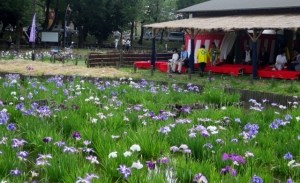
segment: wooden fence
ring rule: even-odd
[[[134,62],[139,61],[147,61],[151,60],[151,53],[140,53],[124,52],[126,53],[120,52],[112,52],[104,54],[100,53],[89,53],[87,57],[86,62],[87,67],[94,67],[98,66],[102,67],[107,66],[133,66]],[[155,60],[165,60],[165,61],[171,58],[172,58],[172,53],[156,53],[156,57]]]

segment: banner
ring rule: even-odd
[[[197,63],[196,54],[197,50],[202,46],[200,45],[205,45],[205,47],[208,51],[211,48],[212,44],[212,42],[215,42],[216,45],[219,49],[224,37],[224,34],[199,34],[201,35],[197,35],[194,40],[195,49],[195,53],[194,62]],[[186,35],[185,44],[188,51],[188,55],[190,55],[191,51],[190,46],[190,37],[187,33]]]
[[[205,47],[208,51],[211,47],[213,41],[216,45],[219,49],[220,48],[225,36],[225,34],[201,34],[196,36],[194,40],[195,50],[195,63],[197,62],[196,58],[196,54],[197,50],[201,47],[202,43]],[[270,56],[270,61],[274,61],[275,57],[276,58],[275,54],[276,36],[277,35],[267,34],[262,34],[258,40],[257,41],[257,53],[259,54],[262,47],[266,47],[266,50]],[[248,35],[244,34],[239,36],[240,41],[241,45],[241,51],[245,50],[246,45],[250,46],[251,49],[252,45],[252,41]],[[191,52],[190,45],[190,37],[187,33],[186,36],[185,43],[189,56]]]
[[[261,48],[264,46],[269,55],[269,62],[272,63],[275,59],[276,58],[275,55],[276,37],[276,35],[274,34],[262,34],[258,40],[257,41],[257,51],[258,55],[261,51]],[[245,50],[245,47],[248,45],[252,50],[252,41],[248,35],[246,34],[240,36],[241,50]],[[250,35],[252,35],[251,33]]]
[[[36,14],[34,14],[32,22],[31,30],[30,33],[29,42],[35,42],[36,30],[35,20],[36,18]]]

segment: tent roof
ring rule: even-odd
[[[300,1],[298,0],[208,0],[208,1],[201,3],[182,9],[177,12],[180,13],[186,13],[205,12],[226,11],[240,10],[244,10],[265,9],[272,9],[293,8],[300,8]]]
[[[194,18],[178,20],[144,25],[144,27],[162,29],[162,28],[173,29],[194,29],[199,30],[204,32],[209,31],[219,31],[217,30],[226,31],[252,29],[288,29],[295,30],[300,28],[300,16],[296,14],[289,14],[285,15],[254,15],[248,16],[244,15],[236,16],[209,17]]]

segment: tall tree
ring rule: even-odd
[[[138,43],[141,44],[142,44],[143,35],[144,31],[143,26],[144,23],[153,23],[166,21],[173,20],[176,18],[176,8],[177,10],[176,4],[176,0],[145,0],[145,8],[143,14],[142,12],[141,21],[142,22],[141,29],[142,31],[140,39]],[[162,30],[161,35],[161,42],[162,44],[163,36],[165,30]]]
[[[79,0],[75,1],[71,0],[66,0],[70,5],[72,12],[70,19],[74,23],[76,27],[79,27],[79,44],[81,47],[88,33],[94,36],[98,39],[98,43],[102,43],[110,35],[113,30],[118,30],[118,28],[123,27],[131,22],[129,20],[126,16],[123,5],[124,1],[120,0],[104,0],[100,1],[96,0]]]
[[[20,44],[20,35],[22,31],[22,26],[27,25],[28,25],[32,18],[33,13],[32,8],[32,0],[13,0],[15,1],[0,0],[0,19],[3,23],[3,29],[5,29],[8,24],[10,24],[14,27],[16,27],[15,30],[16,45],[16,49],[19,50]]]

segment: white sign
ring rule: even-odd
[[[58,37],[59,39],[59,32],[42,32],[41,41],[44,42],[57,42],[59,41]]]

